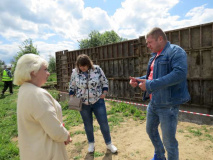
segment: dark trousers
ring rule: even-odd
[[[12,89],[13,86],[12,81],[5,81],[4,83],[4,87],[2,91],[2,94],[4,94],[4,93],[8,88],[9,87],[10,92],[12,95],[13,91],[13,87]]]

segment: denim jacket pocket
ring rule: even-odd
[[[158,102],[156,103],[165,104],[166,105],[171,103],[171,88],[169,87],[165,87],[167,88],[161,89],[162,90],[158,92],[159,94],[158,95],[158,99],[157,97]]]
[[[163,61],[159,61],[158,64],[159,73],[158,77],[161,77],[167,74],[168,74],[169,70],[169,61],[165,61],[167,60]]]

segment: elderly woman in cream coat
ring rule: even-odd
[[[20,153],[20,160],[68,160],[68,158],[66,150],[65,145],[72,141],[70,137],[70,134],[67,130],[63,125],[61,107],[59,103],[45,90],[40,87],[47,81],[50,74],[47,70],[48,64],[44,59],[37,55],[33,54],[25,54],[18,60],[14,75],[14,84],[20,85],[18,94],[17,107],[18,138]]]

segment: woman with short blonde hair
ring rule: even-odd
[[[18,92],[17,109],[18,136],[18,140],[20,152],[20,160],[36,160],[40,159],[51,160],[69,160],[66,152],[65,145],[72,141],[70,137],[70,134],[67,130],[63,125],[61,106],[47,91],[41,88],[41,87],[47,80],[50,74],[47,69],[48,65],[47,61],[37,55],[33,54],[25,54],[18,60],[17,65],[15,69],[14,80],[14,84],[21,85]]]
[[[23,56],[18,60],[16,68],[14,74],[14,79],[13,83],[16,85],[21,85],[25,82],[31,80],[31,72],[38,72],[38,71],[43,64],[46,67],[48,67],[48,62],[39,56],[34,54],[25,54],[27,55]]]

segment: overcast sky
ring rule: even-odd
[[[81,39],[87,38],[88,34],[93,30],[97,30],[101,33],[113,30],[121,37],[129,39],[134,39],[142,36],[153,27],[157,26],[166,31],[168,30],[206,23],[213,22],[213,0],[0,0],[0,59],[8,64],[9,64],[18,51],[20,46],[24,40],[31,38],[35,47],[37,48],[41,56],[48,60],[49,55],[54,56],[56,51],[65,50],[75,50],[79,48],[78,43]]]

